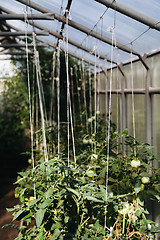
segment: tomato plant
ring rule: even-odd
[[[50,160],[45,164],[43,157],[37,159],[37,165],[33,170],[31,167],[24,171],[19,173],[16,184],[15,196],[20,198],[20,204],[9,210],[13,212],[13,220],[23,220],[23,224],[19,229],[19,234],[16,240],[25,239],[35,239],[40,240],[51,239],[66,239],[70,240],[101,239],[105,240],[122,239],[149,239],[149,234],[154,234],[160,231],[153,221],[148,219],[149,209],[147,209],[147,199],[151,198],[153,201],[160,200],[159,169],[154,168],[151,163],[156,159],[149,144],[140,143],[131,136],[129,136],[127,130],[121,133],[117,132],[114,124],[111,124],[111,131],[109,151],[107,193],[106,192],[107,152],[106,125],[104,120],[104,116],[98,114],[97,119],[97,133],[93,134],[88,134],[85,132],[80,132],[77,136],[76,143],[78,147],[77,162],[76,167],[71,157],[69,167],[67,164],[67,153],[64,146],[63,151],[58,157],[55,153],[50,154]],[[106,221],[108,227],[104,228],[105,211],[104,210],[107,203]],[[92,139],[92,144],[87,143],[88,139]]]

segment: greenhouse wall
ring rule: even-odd
[[[103,113],[108,112],[108,104],[110,96],[110,91],[111,89],[111,120],[116,124],[119,131],[123,131],[126,127],[130,135],[134,136],[133,129],[133,113],[134,111],[135,131],[135,136],[139,141],[143,142],[147,142],[152,145],[155,153],[160,158],[160,113],[159,109],[160,97],[160,53],[159,53],[147,58],[145,62],[149,68],[148,72],[143,65],[141,61],[137,61],[122,65],[121,67],[122,73],[120,71],[117,67],[112,69],[105,72],[101,72],[101,78],[99,95],[100,99],[100,111]],[[156,221],[158,226],[160,222],[160,213],[158,204],[155,204],[152,211],[153,217]],[[149,91],[149,104],[148,104],[146,92]],[[147,139],[148,131],[150,131],[150,138],[148,142]],[[146,83],[148,75],[149,77],[148,86]],[[158,162],[155,160],[155,167],[158,166]],[[110,82],[112,84],[110,90]]]

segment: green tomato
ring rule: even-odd
[[[90,124],[92,122],[92,118],[88,118],[87,122],[88,121]]]
[[[83,140],[83,144],[86,144],[84,145],[88,144],[88,140],[84,138]]]
[[[28,159],[28,163],[31,164],[32,162],[32,160],[30,159]]]
[[[131,162],[131,164],[132,168],[136,168],[140,166],[141,165],[140,160],[136,159],[133,159]]]
[[[95,172],[92,170],[87,170],[86,174],[88,177],[93,178],[95,176]]]
[[[88,142],[89,144],[93,144],[93,143],[92,139],[89,139]]]
[[[98,111],[97,110],[96,115],[100,115],[100,111]]]
[[[96,154],[92,154],[91,156],[91,160],[97,160],[98,159],[98,155]]]
[[[141,182],[144,184],[146,184],[150,182],[150,178],[148,177],[142,177]]]
[[[141,187],[140,191],[143,191],[145,187],[145,185],[143,184],[141,184]]]

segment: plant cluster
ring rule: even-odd
[[[20,74],[18,74],[10,79],[6,79],[4,86],[4,90],[1,94],[0,113],[0,144],[1,160],[1,164],[16,164],[22,165],[22,157],[18,156],[23,152],[21,151],[26,151],[27,145],[29,141],[27,136],[29,124],[29,113],[28,102],[27,85],[21,78]],[[14,163],[13,162],[14,159]]]
[[[156,159],[151,148],[148,144],[140,143],[131,136],[129,136],[127,130],[121,133],[117,132],[114,124],[111,124],[110,142],[109,151],[109,159],[107,164],[107,150],[106,127],[104,115],[97,115],[97,132],[88,134],[79,133],[76,140],[79,147],[76,166],[71,156],[69,166],[65,149],[61,147],[64,151],[59,156],[52,154],[49,161],[45,163],[43,157],[37,159],[37,163],[34,169],[30,167],[25,171],[20,172],[16,183],[15,196],[20,199],[20,204],[15,206],[13,209],[8,209],[8,211],[13,211],[13,220],[24,221],[19,228],[18,226],[19,233],[16,240],[29,239],[45,240],[64,239],[82,240],[91,239],[97,240],[130,239],[149,239],[150,235],[155,235],[155,233],[160,231],[153,221],[148,219],[149,211],[147,205],[147,201],[160,201],[159,169],[154,168],[152,163]],[[104,228],[105,222],[106,217],[106,228]],[[92,121],[96,120],[93,117]],[[16,225],[10,224],[14,227]],[[107,211],[105,212],[105,206]]]

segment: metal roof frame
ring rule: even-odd
[[[160,29],[160,24],[154,19],[146,15],[134,10],[134,9],[130,8],[123,4],[119,3],[115,0],[95,0],[95,1],[100,3],[119,12],[148,26],[159,31]],[[112,39],[105,36],[89,28],[69,19],[67,21],[69,26],[70,26],[84,33],[110,45],[114,45],[114,47],[115,47],[121,50],[130,54],[131,53],[139,57],[140,60],[146,69],[148,69],[148,67],[145,62],[142,56],[136,51],[124,45],[119,42],[116,42],[116,47],[112,40]],[[27,19],[30,25],[33,25],[29,19],[44,19],[52,20],[55,19],[62,23],[62,27],[60,28],[63,28],[66,23],[66,18],[68,14],[67,11],[65,12],[64,16],[60,15],[55,12],[40,5],[34,2],[30,1],[20,0],[15,0],[38,11],[42,13],[40,14],[27,14]],[[9,13],[7,14],[0,14],[0,19],[14,19],[23,20],[23,22],[25,18],[24,14],[16,14],[2,7],[1,6],[2,11]],[[81,44],[74,41],[75,40],[68,39],[68,43],[89,53],[93,55],[95,55],[95,54],[93,50],[86,47]],[[49,29],[46,30],[49,31],[49,34],[59,39],[62,39],[66,41],[67,40],[63,38],[61,30],[59,34]],[[101,59],[107,59],[109,63],[111,60],[107,58],[108,57],[102,54],[99,54],[97,57]],[[40,29],[43,31],[47,29],[36,23],[34,23],[35,27]],[[71,6],[72,0],[68,0],[68,3],[66,9],[67,10],[69,10],[70,6]],[[117,64],[117,63],[112,61],[112,63]],[[14,33],[15,35],[16,37],[16,33]],[[8,33],[3,33],[6,34]]]
[[[39,24],[37,23],[33,23],[33,21],[29,20],[29,24],[43,31],[48,31],[50,35],[51,35],[57,38],[62,40],[66,40],[62,35],[57,33],[57,32],[54,31],[49,29],[50,28],[45,28]],[[87,52],[91,54],[91,55],[95,55],[94,51],[92,49],[88,48],[87,47],[82,45],[71,39],[68,39],[68,43]],[[111,61],[106,55],[100,54],[97,56],[101,59],[109,61],[107,62],[112,62],[112,63],[117,65],[118,64],[114,61]],[[1,6],[1,10],[8,13],[9,14],[13,14],[13,12]],[[9,27],[15,29],[18,33],[18,29],[9,25]],[[23,19],[20,20],[24,21]]]
[[[114,45],[114,47],[118,48],[121,50],[130,54],[131,53],[139,57],[140,60],[146,69],[148,69],[148,67],[143,59],[143,58],[139,53],[128,47],[116,41],[116,47],[114,44],[111,39],[97,32],[82,25],[73,21],[68,19],[68,25],[93,37],[110,45]],[[58,14],[54,12],[49,9],[43,7],[38,4],[35,3],[31,1],[27,2],[24,1],[26,0],[15,0],[23,4],[43,13],[50,13],[54,14],[54,18],[59,21],[65,23],[66,23],[66,19],[65,17]]]
[[[120,3],[115,0],[93,0],[100,3],[104,5],[109,8],[111,8],[127,16],[144,24],[150,27],[151,28],[155,29],[159,31],[160,31],[160,22],[158,22],[154,19],[142,13],[137,11],[132,8],[128,7],[125,5]]]
[[[47,13],[43,14],[43,13],[41,14],[27,14],[27,20],[34,20],[32,19],[37,20],[54,20],[54,15],[51,13]],[[25,20],[26,17],[25,14],[0,14],[0,20]]]
[[[84,26],[69,19],[68,20],[68,25],[93,37],[110,45],[112,45],[112,39],[105,36],[95,31]],[[35,3],[31,1],[27,2],[24,0],[15,0],[34,9],[43,13],[50,13],[54,14],[54,18],[59,21],[65,23],[66,23],[66,19],[65,17],[58,14],[54,12],[49,9],[43,7],[38,4]],[[128,47],[127,47],[122,44],[118,42],[116,42],[116,47],[128,53],[132,53],[131,52],[135,55],[139,56],[139,53],[138,53],[132,49]]]
[[[49,46],[55,49],[57,48],[57,45],[52,43],[48,41],[45,41],[41,39],[37,38],[37,37],[36,35],[36,39],[41,42],[45,44],[36,44],[37,47],[45,47]],[[18,48],[22,47],[26,48],[26,45],[24,44],[6,44],[4,45],[5,44],[1,45],[0,46],[8,47],[7,46],[10,48],[14,47],[18,47]],[[100,68],[100,66],[99,65],[94,63],[93,61],[89,60],[87,60],[84,56],[83,59],[84,62],[93,66],[97,66],[95,67]],[[81,57],[77,54],[70,51],[68,51],[68,54],[73,57],[77,59],[82,60],[82,57]],[[12,28],[17,31],[19,30],[15,27],[11,26],[8,24],[7,25],[11,28]],[[19,55],[17,54],[21,55],[25,55],[25,51],[23,54],[19,54],[17,51],[15,54],[12,54],[12,51],[11,54],[12,55]],[[33,47],[33,44],[28,44],[28,47]],[[62,46],[61,49],[64,53],[65,51],[65,50]],[[10,55],[10,53],[5,53],[7,56],[7,54]],[[20,39],[22,40],[21,37]],[[3,56],[3,53],[2,54]]]
[[[28,36],[32,36],[33,32],[31,31],[25,31],[27,32],[23,31],[18,31],[14,32],[12,31],[7,32],[9,31],[3,31],[5,32],[0,32],[0,36],[23,36],[27,35]],[[49,32],[45,31],[36,31],[35,34],[38,35],[48,36],[49,34]]]

